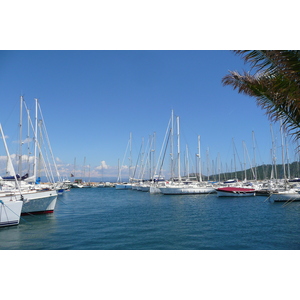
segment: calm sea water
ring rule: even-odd
[[[56,208],[53,214],[22,217],[19,226],[0,228],[0,249],[60,250],[85,249],[129,250],[133,249],[162,250],[226,250],[269,250],[273,249],[284,250],[300,250],[300,204],[296,202],[286,206],[265,202],[266,197],[224,198],[219,198],[215,195],[178,195],[172,196],[147,193],[129,190],[116,190],[112,188],[87,188],[85,189],[73,189],[58,198]]]

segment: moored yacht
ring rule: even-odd
[[[115,189],[119,190],[124,189],[132,189],[132,184],[125,182],[121,183],[119,183],[115,185]]]
[[[211,186],[197,183],[181,183],[175,184],[177,183],[173,184],[166,184],[166,185],[159,188],[161,193],[166,195],[170,195],[195,194],[204,194],[215,193],[215,189]]]

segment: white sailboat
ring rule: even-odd
[[[177,117],[177,157],[178,181],[172,181],[171,183],[167,183],[163,186],[159,187],[161,193],[165,195],[175,195],[202,194],[206,194],[213,193],[216,191],[215,190],[211,184],[211,186],[204,184],[201,180],[201,176],[199,176],[199,182],[182,181],[181,175],[180,154],[180,136],[179,117]],[[198,156],[200,160],[200,139],[198,136],[198,152],[199,150]]]
[[[278,202],[289,202],[300,201],[300,194],[298,189],[289,188],[287,189],[278,189],[277,191],[273,191],[269,197],[269,202],[273,203]]]
[[[33,175],[26,180],[32,180],[31,182],[21,181],[23,180],[18,181],[19,190],[12,186],[11,182],[3,181],[3,182],[7,187],[10,186],[10,194],[13,194],[17,197],[23,197],[23,204],[21,214],[29,214],[52,213],[54,210],[56,205],[57,197],[57,193],[55,185],[53,183],[48,186],[40,184],[37,179],[37,155],[39,150],[39,156],[41,160],[44,164],[45,171],[48,176],[54,178],[46,164],[46,161],[42,153],[40,141],[39,143],[38,138],[38,101],[39,100],[35,99],[35,126],[33,126],[31,119],[29,115],[29,111],[26,106],[23,97],[21,97],[21,105],[23,102],[27,111],[28,118],[33,132],[34,150],[34,158]],[[19,166],[20,172],[22,169],[22,162],[19,162]],[[22,122],[20,121],[20,127],[22,126]],[[20,120],[23,118],[20,116]],[[20,154],[20,159],[22,157]]]
[[[282,162],[284,177],[284,181],[282,185],[280,187],[277,183],[275,190],[271,191],[271,193],[269,197],[269,202],[273,203],[276,202],[283,202],[290,203],[288,202],[300,201],[300,190],[297,188],[293,188],[290,184],[286,175],[285,158],[285,152],[284,137],[282,121],[280,119],[281,136],[282,158]]]

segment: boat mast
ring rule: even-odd
[[[252,137],[253,145],[254,161],[254,174],[256,182],[258,180],[257,176],[257,172],[256,157],[256,147],[254,131],[252,131]]]
[[[129,182],[132,182],[131,170],[132,168],[132,133],[130,133],[130,154],[129,161],[130,159],[129,170]]]
[[[150,171],[150,176],[151,178],[149,179],[153,180],[154,176],[154,172],[155,164],[156,163],[155,160],[156,143],[156,132],[154,132],[153,135],[152,146],[151,150],[152,156],[152,169],[151,167],[151,163],[150,166],[151,170]]]
[[[27,173],[30,174],[30,157],[32,153],[31,154],[30,143],[30,127],[31,123],[30,114],[29,108],[28,110],[25,103],[24,103],[26,111],[27,111]]]
[[[207,159],[206,157],[207,161],[207,179],[209,182],[210,178],[210,159],[209,152],[209,148],[208,146],[206,153],[206,155]]]
[[[188,180],[190,179],[189,162],[189,157],[188,146],[186,143],[186,147],[185,160],[185,172]]]
[[[177,136],[178,142],[177,140],[178,152],[178,180],[181,181],[181,177],[180,172],[181,174],[180,166],[181,168],[180,163],[180,137],[179,122],[179,118],[177,115]]]
[[[237,179],[237,175],[236,164],[236,149],[234,141],[234,138],[232,138],[233,148],[234,161],[234,165],[235,179]]]
[[[34,177],[36,181],[37,167],[37,136],[38,120],[37,114],[38,112],[38,99],[35,98],[35,125],[34,140],[35,144],[34,145]]]
[[[246,182],[247,180],[246,165],[246,150],[245,143],[246,142],[242,141],[244,150],[244,169],[245,177],[244,181]]]
[[[280,125],[281,139],[282,155],[282,163],[284,178],[286,181],[286,173],[285,162],[284,147],[283,131],[282,119],[281,121],[280,119]]]
[[[221,164],[220,157],[220,153],[218,153],[218,159],[217,157],[218,163],[218,169],[219,179],[219,183],[221,180],[220,181],[221,171]]]
[[[200,135],[198,135],[198,164],[199,178],[199,182],[202,182],[202,175],[201,164],[201,160],[200,145]]]
[[[22,114],[23,100],[23,96],[21,96],[20,99],[20,114],[19,131],[19,161],[18,172],[21,177],[22,175],[22,143]]]
[[[174,151],[174,113],[172,109],[171,116],[171,141],[170,145],[171,151],[170,150],[171,154],[170,152],[171,158],[171,177],[173,182],[174,180],[174,159],[173,155]]]
[[[276,157],[276,143],[275,143],[273,131],[272,124],[270,124],[270,128],[272,140],[272,162],[273,170],[274,170],[273,172],[275,180],[277,180],[277,174]],[[271,178],[272,180],[272,177]]]
[[[284,138],[286,147],[285,148],[286,152],[287,166],[287,170],[288,174],[287,175],[289,180],[291,178],[290,169],[290,162],[289,153],[289,149],[287,141],[287,134],[285,130],[284,133]]]

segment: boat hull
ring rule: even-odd
[[[122,189],[132,189],[132,185],[130,184],[117,184],[115,187],[115,189],[121,190]]]
[[[1,201],[0,204],[0,227],[8,226],[17,225],[19,224],[21,212],[23,204],[23,201],[19,200],[21,201]]]
[[[205,194],[214,193],[215,191],[215,189],[207,187],[194,187],[196,188],[190,187],[181,187],[183,188],[175,187],[161,187],[160,190],[161,193],[167,195],[178,195],[197,194]]]
[[[278,192],[280,193],[274,193],[269,197],[269,201],[272,203],[277,202],[289,202],[300,201],[300,194],[296,192],[286,193],[282,193]]]
[[[227,187],[225,188],[220,188],[216,189],[216,190],[218,197],[244,197],[255,196],[255,191],[254,189],[240,188],[231,187]]]
[[[57,199],[57,192],[55,191],[43,191],[41,192],[23,194],[24,200],[24,202],[22,210],[22,215],[31,214],[40,214],[53,213],[56,205]]]

